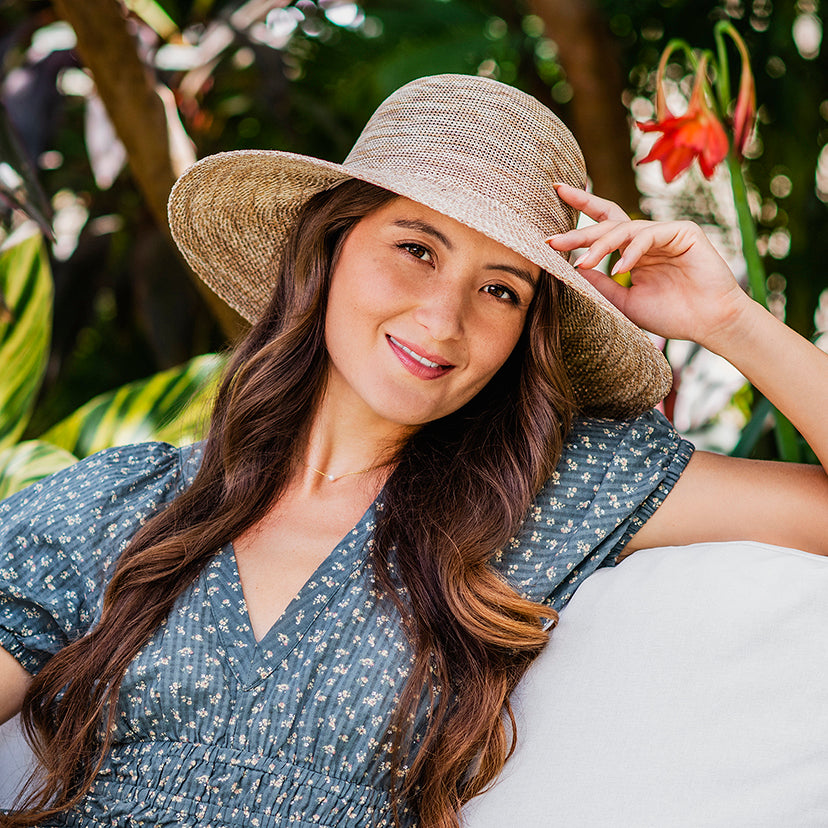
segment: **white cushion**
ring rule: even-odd
[[[29,773],[33,762],[33,757],[23,738],[19,725],[19,717],[16,717],[0,726],[0,809],[7,808],[11,805]]]
[[[493,787],[465,808],[463,828],[562,826],[569,828],[665,828],[669,826],[777,828],[828,827],[828,559],[788,549],[752,543],[719,543],[639,551],[614,569],[602,569],[586,580],[564,611],[549,644],[514,694],[519,730],[518,749]]]

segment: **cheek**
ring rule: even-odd
[[[392,311],[406,301],[406,281],[399,277],[388,258],[364,256],[355,262],[351,257],[341,263],[332,276],[328,304],[328,312],[337,317],[349,316],[355,326],[364,320],[382,315],[385,311]]]
[[[481,340],[478,347],[481,363],[487,365],[489,371],[492,376],[507,360],[516,346],[521,336],[525,322],[525,315],[521,315],[520,319],[513,322],[508,322],[495,326],[489,326]]]
[[[360,324],[370,310],[370,292],[361,284],[357,274],[349,270],[345,271],[340,270],[334,274],[330,285],[325,316],[325,337],[328,344],[346,341],[358,331]]]

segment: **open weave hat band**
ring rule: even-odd
[[[375,183],[396,192],[400,186],[411,187],[416,181],[424,184],[418,191],[436,196],[438,201],[444,196],[442,203],[474,195],[488,207],[507,211],[516,217],[515,225],[551,232],[563,232],[575,226],[578,213],[558,198],[553,186],[558,180],[579,188],[585,187],[585,176],[574,174],[572,169],[562,169],[557,177],[547,176],[528,182],[503,159],[489,171],[491,177],[487,180],[465,154],[450,147],[439,150],[439,163],[428,163],[430,145],[415,151],[411,150],[390,155],[392,149],[384,150],[381,145],[373,147],[378,154],[349,156],[342,165],[352,176]],[[486,213],[479,218],[485,220]]]

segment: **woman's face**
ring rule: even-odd
[[[399,197],[363,218],[349,233],[333,271],[326,316],[326,343],[331,362],[325,399],[339,411],[403,426],[418,426],[456,411],[481,390],[507,359],[519,339],[541,268],[482,234],[413,201]]]

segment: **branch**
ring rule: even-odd
[[[178,175],[194,158],[180,158],[180,141],[177,146],[177,169],[173,166],[169,126],[164,104],[156,89],[155,77],[139,58],[135,40],[128,29],[125,12],[119,0],[53,0],[54,9],[74,28],[77,39],[77,53],[94,77],[98,92],[119,137],[125,147],[133,177],[160,229],[170,238],[166,212],[167,199],[171,188]],[[199,292],[227,335],[238,333],[241,319],[193,273],[187,269]]]
[[[573,88],[571,128],[583,150],[590,176],[598,193],[616,202],[629,212],[639,212],[639,197],[633,170],[628,115],[622,101],[623,77],[615,43],[609,33],[606,22],[590,0],[530,0],[531,11],[544,21],[547,35],[557,43],[559,59]]]

